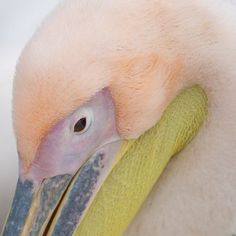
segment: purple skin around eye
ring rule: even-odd
[[[41,182],[43,179],[59,175],[68,174],[74,175],[79,168],[94,154],[102,150],[108,144],[120,140],[120,137],[116,129],[115,116],[115,112],[113,102],[109,90],[106,88],[99,92],[88,102],[83,105],[79,109],[57,123],[49,132],[40,145],[35,158],[28,173],[27,173],[20,178],[31,180],[34,182]],[[84,133],[78,134],[74,132],[74,127],[80,116],[82,111],[90,111],[93,117],[90,127]],[[107,150],[107,155],[109,155],[109,150]]]

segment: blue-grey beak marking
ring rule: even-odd
[[[15,195],[11,211],[2,236],[23,236],[27,235],[34,236],[41,235],[64,236],[69,236],[73,234],[83,218],[96,195],[109,173],[113,168],[116,162],[115,155],[120,146],[120,142],[115,142],[108,145],[107,148],[103,148],[90,157],[84,165],[79,169],[75,175],[61,175],[45,179],[40,185],[35,185],[29,181],[23,181],[19,180],[17,186]]]
[[[102,163],[104,158],[104,154],[98,153],[91,158],[80,170],[78,175],[73,182],[72,186],[72,190],[68,192],[67,200],[61,211],[53,230],[52,236],[56,236],[73,235],[77,225],[79,224],[81,220],[85,210],[87,209],[89,202],[94,194],[95,185],[96,185],[102,169],[104,168],[104,164]]]
[[[69,183],[73,176],[69,175],[59,175],[46,180],[43,184],[43,187],[40,196],[40,202],[38,210],[37,209],[36,219],[34,222],[30,231],[30,235],[39,235],[40,231],[42,231],[42,225],[46,223],[48,223],[53,212],[59,202]]]
[[[3,234],[3,236],[15,236],[19,235],[23,227],[29,211],[31,207],[33,196],[33,183],[29,181],[25,181],[23,182],[19,179],[17,183],[15,194],[13,201],[12,206]]]
[[[27,180],[23,182],[19,179],[17,185],[11,211],[8,218],[3,234],[3,236],[16,236],[21,235],[26,223],[28,217],[30,213],[32,206],[37,199],[37,195],[39,194],[39,203],[35,213],[32,220],[30,227],[29,235],[39,235],[46,227],[49,220],[54,210],[59,202],[69,183],[72,177],[71,175],[60,175],[45,180],[39,190],[35,191],[33,183]]]
[[[104,167],[104,153],[97,153],[90,158],[85,165],[81,167],[71,184],[72,175],[62,175],[53,177],[45,180],[42,184],[41,188],[34,194],[34,186],[32,182],[28,181],[23,182],[19,179],[17,186],[11,211],[4,231],[3,236],[16,236],[21,235],[25,224],[33,203],[36,198],[37,200],[37,193],[40,194],[40,201],[32,222],[28,231],[29,235],[39,235],[44,232],[49,222],[53,212],[62,198],[64,192],[67,191],[66,195],[63,197],[66,199],[65,204],[59,212],[55,213],[59,215],[55,224],[53,227],[51,235],[56,236],[72,235],[80,221],[88,206],[90,201],[94,195],[95,190],[98,179],[100,177],[101,171]],[[70,184],[69,189],[67,190],[69,184]]]

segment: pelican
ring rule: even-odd
[[[93,218],[94,222],[90,227],[83,227],[83,223],[93,207],[95,200],[113,167],[119,163],[124,140],[129,144],[143,137],[148,130],[153,130],[171,103],[184,88],[197,84],[203,88],[208,98],[208,114],[203,126],[194,140],[171,161],[163,175],[124,234],[128,236],[137,235],[188,235],[192,236],[219,235],[236,235],[236,153],[235,149],[236,125],[236,66],[236,5],[234,1],[198,0],[153,0],[107,1],[68,0],[59,4],[45,20],[24,49],[17,64],[14,84],[13,103],[13,118],[19,156],[19,178],[11,211],[3,233],[4,236],[31,235],[103,235],[96,232],[91,233],[99,217]],[[138,143],[133,149],[145,152],[146,148]],[[155,144],[155,138],[150,138],[147,142]],[[121,235],[110,231],[109,235]],[[98,204],[99,210],[106,207]],[[106,192],[113,191],[108,187]]]

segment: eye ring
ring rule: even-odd
[[[79,118],[78,116],[77,121],[74,125],[73,128],[73,132],[76,134],[81,134],[87,131],[91,125],[92,121],[92,116],[91,112],[86,110],[82,110],[80,113]]]

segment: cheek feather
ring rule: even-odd
[[[174,96],[175,96],[178,89],[177,85],[178,80],[180,80],[180,76],[182,61],[178,59],[174,63],[169,64],[153,53],[149,55],[135,58],[135,59],[124,61],[120,64],[119,79],[114,79],[110,86],[111,92],[116,106],[117,122],[117,126],[120,134],[126,138],[137,138],[149,128],[151,128],[159,119],[163,111]]]

